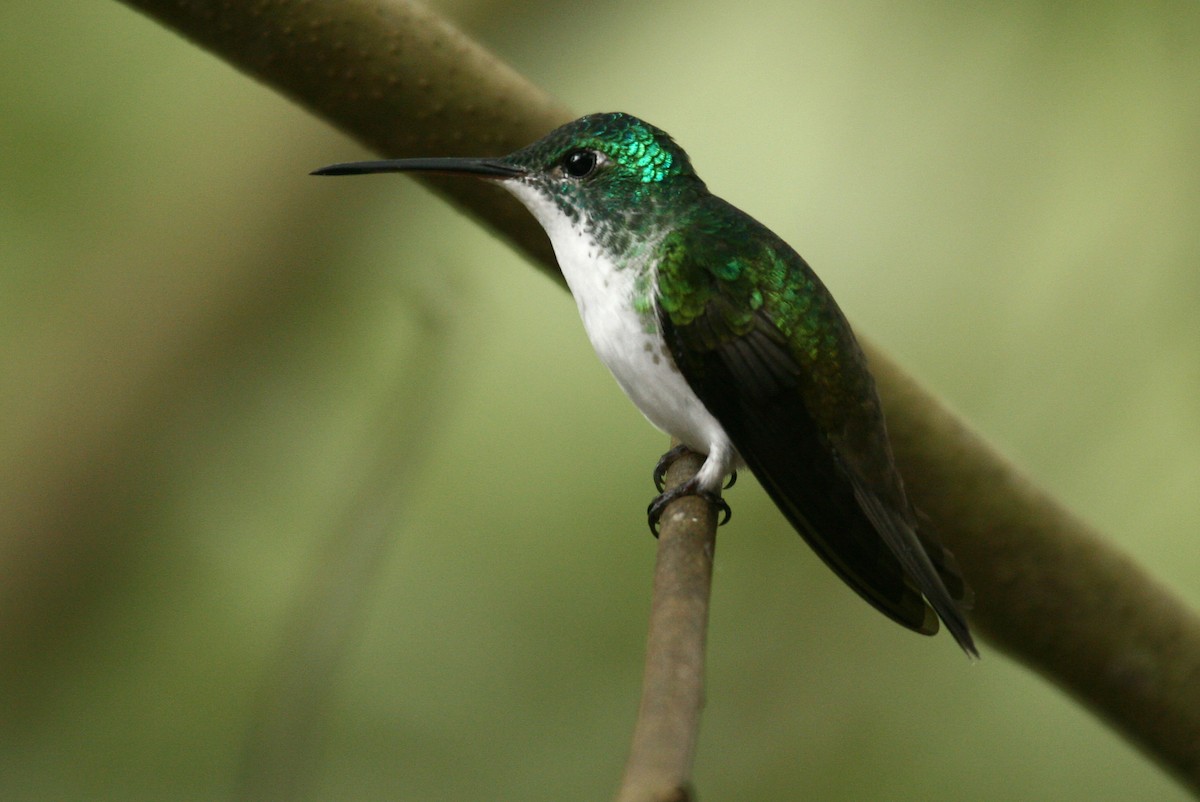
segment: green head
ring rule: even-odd
[[[501,158],[439,158],[387,160],[333,165],[314,172],[318,175],[337,175],[382,172],[426,172],[469,175],[501,182],[538,214],[536,206],[547,202],[575,223],[583,216],[593,225],[608,229],[618,225],[634,233],[678,205],[685,196],[704,191],[704,183],[695,175],[687,155],[667,133],[635,117],[619,112],[588,115],[562,126],[531,145]]]
[[[539,141],[501,160],[544,176],[543,184],[548,187],[577,187],[563,193],[584,195],[615,194],[631,200],[646,199],[677,185],[698,182],[687,155],[667,133],[633,116],[618,112],[588,115],[558,128]]]

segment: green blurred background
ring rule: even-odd
[[[652,465],[668,441],[645,424],[593,357],[565,292],[407,178],[317,181],[308,170],[365,154],[325,124],[117,2],[7,0],[0,8],[0,745],[0,796],[5,799],[172,800],[247,798],[510,800],[606,799],[618,782],[636,709],[654,544],[643,525]],[[815,265],[860,330],[886,347],[1047,487],[1193,604],[1200,601],[1200,353],[1200,7],[1193,3],[684,3],[455,3],[439,4],[448,16],[579,112],[622,109],[645,117],[676,135],[712,188],[783,234]],[[711,674],[696,777],[702,799],[1182,800],[1185,791],[1066,696],[983,644],[984,662],[970,667],[949,638],[919,639],[876,615],[817,562],[747,477],[730,495],[736,518],[720,535],[709,649]]]

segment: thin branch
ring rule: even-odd
[[[641,702],[623,782],[616,797],[617,802],[687,802],[693,798],[690,782],[704,698],[704,658],[717,522],[715,508],[698,497],[688,496],[671,503],[661,520]],[[704,458],[690,453],[675,461],[666,474],[666,488],[674,488],[691,478],[700,468]]]
[[[994,643],[1071,692],[1194,789],[1200,790],[1200,620],[1128,559],[1040,491],[876,349],[869,349],[899,460],[916,503],[927,512],[978,592],[972,622]],[[529,143],[573,114],[427,11],[403,0],[244,0],[126,0],[300,102],[372,148],[386,155],[500,154]],[[556,272],[544,235],[513,201],[464,181],[438,188],[551,273]]]

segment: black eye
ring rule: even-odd
[[[597,153],[590,150],[576,150],[567,154],[563,161],[563,169],[568,176],[575,178],[583,178],[593,172],[598,163]]]

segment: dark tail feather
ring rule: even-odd
[[[916,534],[950,595],[955,601],[960,610],[967,611],[973,609],[975,598],[973,590],[965,581],[954,554],[943,546],[930,519],[919,509],[915,509],[917,524]]]
[[[877,495],[857,482],[853,482],[856,496],[862,509],[908,575],[914,579],[921,592],[963,650],[973,660],[980,658],[963,613],[971,594],[959,571],[952,554],[938,543],[930,532],[920,530],[915,516],[894,510]]]

